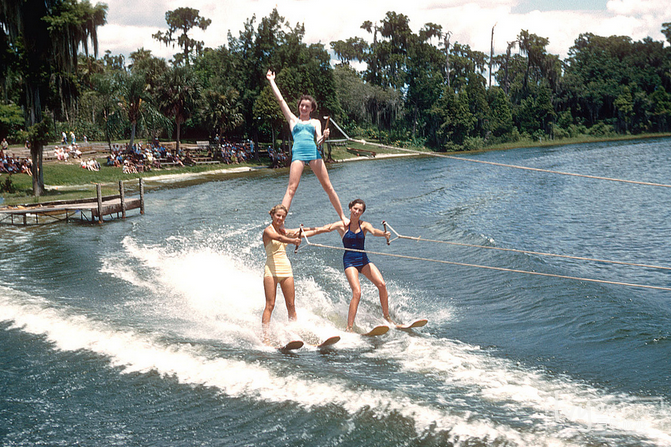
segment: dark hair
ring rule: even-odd
[[[361,204],[363,207],[363,211],[364,213],[366,209],[366,205],[365,202],[361,199],[355,199],[349,203],[348,208],[351,209],[354,205],[359,204]]]
[[[316,111],[318,106],[316,100],[310,95],[302,95],[299,99],[297,103],[297,105],[300,111],[300,104],[305,100],[311,101],[310,102],[312,107],[312,111]]]

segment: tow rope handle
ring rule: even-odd
[[[382,221],[382,224],[384,228],[385,233],[388,233],[387,228],[387,226],[386,221]],[[385,236],[386,238],[387,245],[390,245],[390,241],[389,236]]]
[[[303,231],[303,224],[301,224],[300,227],[298,236],[299,240],[300,241],[301,240]],[[299,242],[299,244],[295,246],[294,254],[297,253],[297,252],[299,248],[300,242]]]

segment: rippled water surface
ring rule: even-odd
[[[330,167],[330,177],[344,205],[358,196],[368,203],[364,218],[379,228],[385,219],[399,235],[419,236],[430,241],[367,239],[367,247],[389,286],[392,315],[400,322],[426,316],[430,324],[413,332],[396,331],[371,339],[343,332],[350,293],[338,249],[304,246],[290,257],[295,273],[299,322],[288,324],[281,293],[273,317],[273,332],[277,343],[300,336],[309,346],[289,355],[267,347],[260,340],[260,316],[264,304],[262,274],[265,255],[260,234],[269,221],[268,210],[283,198],[288,172],[265,170],[248,174],[224,175],[184,186],[165,181],[146,195],[146,215],[97,225],[69,224],[27,228],[0,226],[0,445],[139,445],[367,446],[380,445],[439,446],[614,446],[671,445],[671,342],[671,292],[637,285],[671,288],[671,270],[630,265],[671,266],[671,189],[535,172],[434,157],[418,157],[344,163]],[[671,184],[671,140],[659,139],[481,153],[465,158],[596,176]],[[337,218],[315,177],[307,169],[287,220],[288,227],[323,225]],[[357,323],[361,331],[383,322],[374,286],[364,281]],[[343,338],[332,350],[319,351],[308,344],[336,334]],[[337,247],[340,241],[335,233],[312,237],[311,242]],[[618,261],[626,265],[523,253],[519,251]],[[478,245],[518,251],[486,250]]]

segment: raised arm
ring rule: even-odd
[[[275,73],[269,69],[266,76],[270,83],[271,88],[275,96],[278,101],[283,114],[285,118],[289,123],[292,127],[297,120],[296,116],[292,113],[282,95],[275,81]]]

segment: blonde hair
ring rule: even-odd
[[[269,213],[272,217],[278,210],[283,210],[285,213],[285,215],[288,215],[288,211],[286,207],[282,204],[277,204],[279,205],[275,205],[269,212]]]

